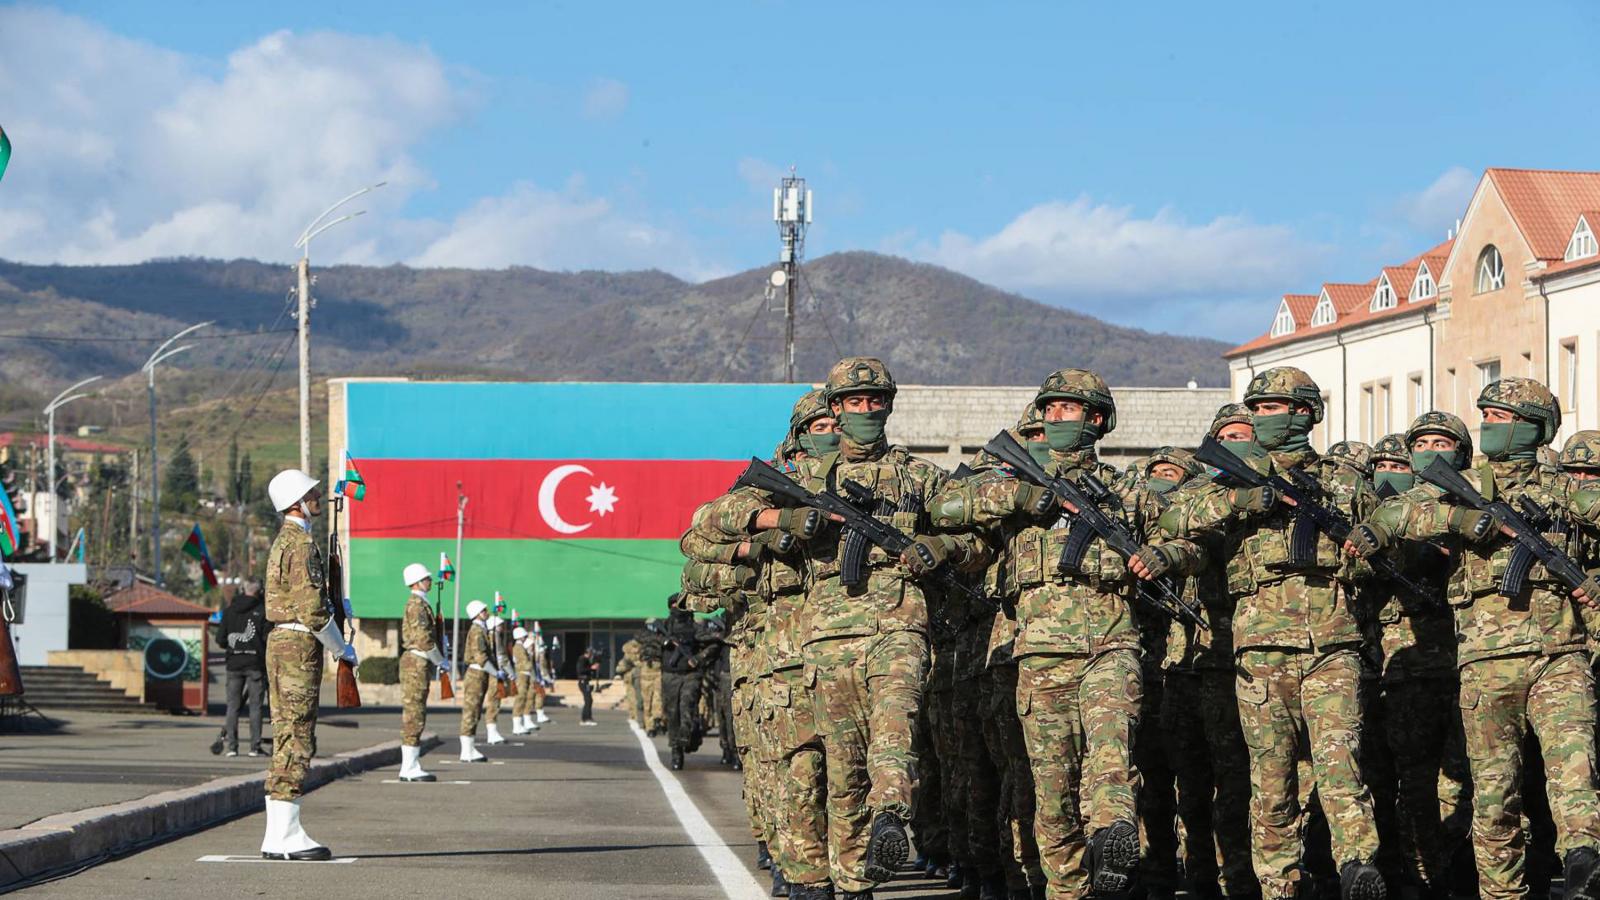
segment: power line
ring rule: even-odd
[[[730,353],[726,360],[723,370],[719,376],[719,380],[725,380],[731,371],[737,356],[744,347],[755,324],[758,320],[761,312],[765,309],[766,302],[764,298],[758,298],[754,312],[738,343]]]
[[[167,339],[168,335],[129,337],[72,337],[51,335],[2,333],[0,339],[63,343],[159,343]],[[185,340],[216,340],[259,336],[277,333],[293,333],[296,329],[275,328],[261,331],[245,331],[186,336]]]
[[[818,317],[821,321],[837,356],[842,358],[846,355],[834,335],[827,317],[822,308],[822,302],[814,289],[813,284],[806,269],[797,267],[800,277],[809,297],[814,301]]]

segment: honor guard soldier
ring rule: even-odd
[[[488,685],[483,701],[483,716],[485,721],[486,743],[491,746],[507,742],[498,729],[498,717],[502,702],[499,687],[512,676],[507,653],[502,652],[502,633],[504,622],[498,615],[490,615],[483,624],[489,640],[491,662],[495,668],[495,678],[500,684],[492,683]]]
[[[522,627],[513,628],[511,654],[518,690],[513,711],[513,735],[530,734],[540,729],[534,721],[531,712],[535,695],[535,660],[531,650],[532,636]]]
[[[420,767],[420,739],[425,727],[429,692],[435,668],[444,669],[447,664],[437,643],[437,625],[427,595],[432,585],[432,574],[424,564],[412,563],[405,567],[402,578],[409,589],[401,631],[402,653],[399,662],[402,709],[401,766],[399,777],[402,782],[434,782],[437,778]]]
[[[299,801],[315,743],[314,735],[324,663],[324,648],[354,663],[357,655],[339,632],[324,593],[325,571],[322,556],[311,534],[311,519],[324,508],[317,481],[296,468],[274,475],[268,486],[269,500],[285,518],[269,552],[266,576],[266,619],[273,627],[268,637],[266,655],[275,747],[266,783],[266,829],[261,849],[263,858],[277,860],[328,860],[332,851],[312,840],[301,827]]]
[[[467,611],[470,623],[465,641],[464,658],[467,668],[463,676],[460,735],[460,761],[465,762],[483,762],[487,758],[476,749],[475,732],[483,714],[485,697],[489,690],[491,678],[498,679],[501,673],[494,662],[485,621],[488,617],[488,607],[480,600],[473,600],[468,604]]]

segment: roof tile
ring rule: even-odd
[[[1600,209],[1600,172],[1584,172],[1490,168],[1487,172],[1511,214],[1529,243],[1536,257],[1542,260],[1561,260],[1580,211]]]

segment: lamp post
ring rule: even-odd
[[[172,344],[194,331],[212,324],[212,320],[188,327],[175,334],[155,350],[141,369],[148,377],[148,394],[150,417],[150,443],[151,455],[150,466],[152,509],[152,532],[154,575],[157,585],[164,584],[161,555],[160,496],[157,445],[157,402],[154,384],[156,366],[176,355],[191,349],[193,345],[187,345],[171,348]]]
[[[43,410],[47,420],[47,466],[48,475],[46,479],[50,498],[51,520],[48,538],[49,562],[56,562],[57,539],[57,530],[59,522],[59,498],[57,493],[56,476],[55,436],[54,423],[56,410],[69,403],[88,395],[75,392],[103,377],[97,375],[74,384],[56,396]]]
[[[299,361],[300,470],[310,473],[310,414],[309,341],[311,298],[311,279],[309,267],[309,249],[311,240],[330,228],[365,214],[364,209],[326,221],[328,216],[348,202],[385,185],[387,182],[379,182],[351,193],[330,206],[303,229],[293,247],[303,250],[302,259],[297,264],[297,322]]]

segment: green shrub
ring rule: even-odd
[[[370,657],[360,661],[357,668],[357,680],[362,683],[375,684],[397,684],[399,680],[399,661],[397,657]]]

